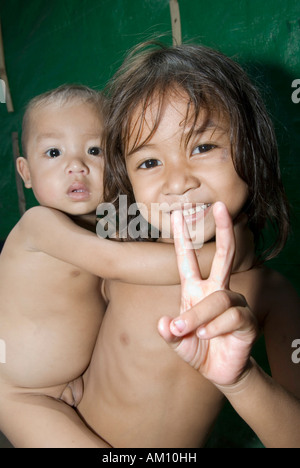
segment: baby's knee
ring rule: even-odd
[[[64,389],[60,397],[61,400],[68,404],[68,405],[76,408],[80,402],[82,398],[83,394],[83,381],[82,377],[80,377],[68,383]]]

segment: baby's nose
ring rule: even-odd
[[[81,158],[72,158],[72,159],[67,166],[67,173],[70,174],[78,173],[83,174],[87,174],[89,171],[87,166]]]

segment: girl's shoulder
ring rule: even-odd
[[[282,317],[293,316],[293,318],[298,315],[300,318],[300,297],[290,281],[278,272],[264,265],[258,267],[254,267],[248,270],[232,276],[231,290],[232,289],[244,295],[249,305],[255,313],[260,323],[264,323],[267,319],[271,319],[278,315],[282,320]]]
[[[264,311],[263,320],[261,324],[264,335],[267,352],[272,374],[275,380],[276,380],[297,396],[300,397],[300,367],[292,360],[294,344],[300,337],[300,298],[296,290],[288,279],[276,271],[265,268],[263,277],[261,293],[260,297],[264,297]],[[255,273],[260,275],[260,272]]]
[[[289,299],[296,300],[294,299],[299,299],[298,293],[290,281],[283,275],[277,271],[268,267],[264,265],[263,267],[253,268],[253,274],[256,280],[260,282],[260,287],[263,292],[272,303],[277,302],[281,303],[282,300],[286,301]]]
[[[268,268],[264,268],[265,272],[265,279],[263,285],[264,293],[269,305],[269,309],[268,316],[269,318],[277,316],[279,321],[294,320],[300,325],[300,297],[294,286],[292,284],[287,278],[280,273],[274,270]]]

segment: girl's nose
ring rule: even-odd
[[[164,193],[166,195],[174,195],[179,196],[184,194],[192,189],[198,188],[201,184],[198,178],[193,175],[192,170],[186,163],[183,164],[175,163],[169,166],[167,171],[165,172]]]

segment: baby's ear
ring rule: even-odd
[[[18,173],[19,173],[23,180],[26,188],[32,188],[31,180],[31,176],[29,167],[27,159],[26,159],[23,157],[18,157],[16,161],[16,165]]]

